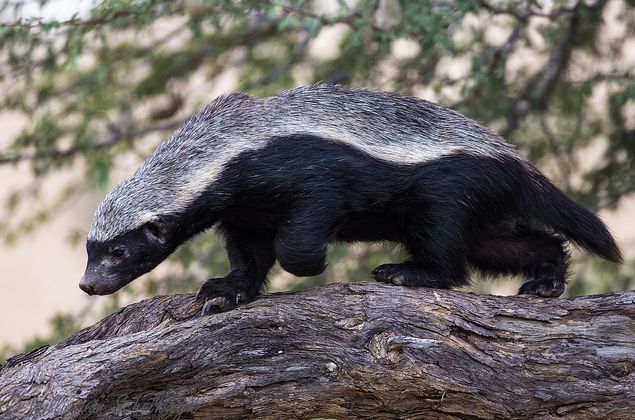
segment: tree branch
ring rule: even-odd
[[[551,15],[543,15],[529,9],[520,21],[532,16],[537,16],[555,18],[562,14],[568,16],[568,21],[565,32],[551,51],[546,64],[538,74],[527,82],[522,94],[508,113],[506,126],[501,132],[502,137],[506,137],[517,128],[519,122],[531,112],[537,109],[543,111],[547,109],[549,102],[557,84],[570,62],[571,52],[578,32],[581,25],[582,10],[591,11],[599,11],[607,4],[608,0],[598,0],[591,4],[587,5],[582,1],[578,1],[574,7],[570,8],[559,9]],[[482,2],[484,7],[491,8],[486,2]]]
[[[635,291],[598,296],[549,300],[527,297],[497,297],[428,289],[412,289],[369,283],[331,285],[294,294],[275,294],[228,313],[199,318],[200,305],[191,294],[154,298],[127,307],[59,344],[10,359],[0,370],[0,416],[10,418],[152,417],[259,418],[395,418],[550,418],[555,417],[616,419],[629,417],[635,408]]]
[[[507,118],[507,124],[502,134],[504,138],[517,127],[520,120],[521,120],[535,108],[545,110],[555,87],[567,65],[568,66],[573,42],[575,34],[580,22],[580,17],[577,6],[570,18],[564,34],[552,50],[546,64],[538,74],[527,82],[520,100],[510,109]]]
[[[94,150],[98,150],[111,147],[123,141],[138,138],[154,132],[173,130],[182,125],[186,119],[146,127],[130,131],[111,130],[112,135],[109,139],[98,142],[91,146],[81,145],[73,146],[63,150],[47,150],[30,153],[12,154],[0,154],[0,165],[4,164],[15,163],[22,161],[29,161],[41,159],[52,159],[56,160],[70,157],[77,154],[86,152],[87,149]]]

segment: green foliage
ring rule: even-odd
[[[441,1],[383,0],[326,3],[315,0],[216,0],[175,2],[164,0],[112,0],[100,2],[88,15],[59,20],[24,17],[20,1],[0,1],[4,24],[0,25],[0,81],[4,90],[0,108],[22,116],[26,127],[0,153],[0,164],[30,163],[35,180],[43,180],[78,163],[84,173],[79,183],[54,203],[42,206],[32,205],[39,192],[8,191],[0,224],[4,240],[14,240],[47,219],[59,206],[96,187],[104,191],[110,186],[111,174],[128,155],[142,160],[157,142],[156,133],[166,136],[191,114],[213,98],[208,93],[230,74],[237,80],[235,89],[264,96],[295,85],[327,81],[428,96],[494,128],[550,173],[560,187],[592,209],[612,208],[635,189],[635,146],[633,113],[635,90],[632,68],[624,67],[624,45],[632,45],[635,33],[635,14],[632,1],[555,2],[551,10],[541,9],[537,1],[469,0]],[[203,235],[178,250],[171,259],[171,272],[164,278],[153,277],[129,290],[138,295],[196,290],[202,275],[221,276],[228,267],[220,241],[213,235]],[[285,285],[289,288],[346,279],[366,279],[372,265],[398,257],[379,247],[346,248],[337,245],[330,250],[330,265],[322,276]],[[586,257],[577,266],[573,294],[632,287],[625,277],[631,268],[611,266]],[[582,148],[598,143],[603,146],[603,157],[594,167],[581,166],[576,155]],[[313,43],[331,29],[341,30],[341,36],[330,43],[335,53],[316,54]],[[56,322],[53,330],[61,336],[77,326],[71,322]],[[408,55],[395,53],[396,44],[404,41],[410,44]],[[27,204],[31,214],[18,214]]]

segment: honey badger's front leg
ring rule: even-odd
[[[326,250],[335,213],[324,209],[314,209],[309,201],[302,203],[297,203],[280,222],[276,228],[266,227],[259,229],[242,227],[240,223],[224,220],[219,223],[218,230],[224,236],[231,270],[225,277],[207,280],[198,293],[197,299],[206,299],[202,313],[206,314],[231,310],[241,303],[249,302],[257,296],[265,282],[268,272],[277,258],[283,269],[297,276],[312,276],[320,274],[325,269]]]
[[[224,221],[219,224],[218,230],[224,236],[226,243],[226,248],[230,265],[230,271],[225,277],[210,279],[202,286],[197,295],[197,299],[204,299],[205,303],[202,312],[203,316],[210,313],[227,311],[234,308],[240,303],[250,302],[258,295],[266,279],[268,272],[275,261],[275,252],[273,246],[273,234],[266,231],[258,231],[251,229],[245,229],[229,222]]]

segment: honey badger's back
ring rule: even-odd
[[[337,86],[318,85],[293,89],[263,100],[256,109],[260,127],[266,127],[264,133],[273,136],[292,134],[312,134],[351,146],[377,158],[400,164],[420,163],[458,152],[484,156],[515,155],[513,149],[494,133],[458,113],[425,100],[388,93],[357,89],[347,89]]]
[[[144,166],[165,167],[165,155],[178,156],[176,166],[191,174],[193,168],[183,166],[183,160],[196,156],[196,166],[205,174],[200,175],[209,183],[218,175],[224,164],[240,153],[265,147],[272,139],[300,134],[305,134],[350,146],[378,159],[400,164],[415,164],[425,162],[456,153],[493,157],[517,156],[514,150],[497,135],[456,112],[424,100],[388,93],[326,85],[315,85],[288,90],[276,96],[259,99],[240,93],[224,95],[214,101],[188,122],[182,130],[161,146]]]

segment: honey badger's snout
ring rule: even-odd
[[[110,276],[102,276],[91,273],[87,270],[82,277],[79,284],[79,288],[87,294],[90,295],[106,295],[111,294],[127,284],[129,282],[123,282],[121,278]]]
[[[95,288],[94,281],[91,280],[93,279],[87,278],[85,274],[81,279],[79,284],[79,288],[87,294],[90,295],[94,295],[95,293],[94,286]]]

